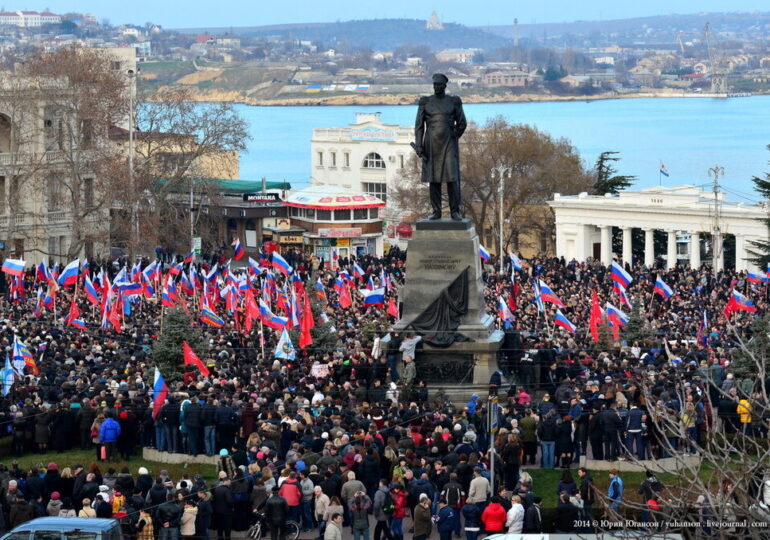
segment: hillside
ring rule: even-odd
[[[376,50],[391,50],[402,45],[425,45],[434,50],[449,48],[473,48],[494,49],[505,45],[508,41],[504,37],[487,32],[485,30],[452,23],[444,23],[444,30],[427,30],[425,21],[412,19],[374,19],[327,23],[316,23],[254,27],[176,29],[176,31],[194,34],[207,32],[217,34],[232,32],[241,37],[289,38],[306,41],[321,42],[325,47],[346,46],[354,49],[369,48]]]

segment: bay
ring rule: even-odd
[[[659,162],[663,162],[670,173],[670,178],[662,177],[663,186],[688,184],[711,188],[708,169],[718,164],[726,172],[720,181],[729,199],[738,202],[756,201],[757,197],[752,188],[751,177],[769,170],[770,152],[765,148],[770,142],[770,95],[725,99],[699,98],[655,98],[565,102],[545,102],[465,105],[467,120],[482,124],[491,117],[502,115],[510,122],[531,124],[554,137],[568,139],[576,148],[585,162],[592,167],[601,151],[619,151],[622,160],[618,165],[619,173],[639,176],[632,190],[659,184]],[[355,120],[355,113],[380,111],[383,123],[413,126],[416,106],[323,106],[261,107],[237,105],[238,112],[249,122],[251,137],[247,152],[241,155],[241,178],[253,180],[264,177],[272,181],[286,180],[296,188],[307,186],[310,170],[310,141],[314,127],[344,127]]]

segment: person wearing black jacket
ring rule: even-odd
[[[179,532],[180,522],[182,515],[182,508],[174,500],[174,496],[170,493],[166,496],[166,501],[161,504],[156,510],[156,514],[159,525],[159,540],[175,540],[179,538]]]
[[[168,493],[167,488],[163,484],[163,480],[161,477],[157,477],[153,486],[148,492],[146,499],[149,507],[156,507],[166,501]]]
[[[198,513],[197,513],[195,527],[195,535],[197,539],[204,540],[208,540],[209,538],[208,532],[211,524],[213,513],[213,506],[211,500],[211,496],[207,490],[201,490],[197,492],[198,497],[197,504]]]
[[[613,402],[608,409],[604,410],[600,415],[599,421],[604,445],[604,458],[608,461],[613,461],[617,459],[619,455],[619,439],[623,426],[623,421],[617,413],[617,405]]]
[[[593,511],[592,508],[595,501],[594,484],[592,476],[585,467],[580,467],[578,470],[578,475],[580,478],[579,493],[583,502],[582,517],[586,520],[591,520]]]
[[[200,449],[200,442],[202,439],[201,421],[202,411],[202,407],[197,399],[193,399],[189,405],[185,408],[184,420],[187,430],[187,447],[189,455],[197,456]]]
[[[533,500],[533,504],[526,509],[524,519],[524,523],[522,533],[527,534],[536,534],[542,532],[542,516],[540,507],[542,500],[539,496],[535,496]]]
[[[602,441],[602,433],[600,425],[600,410],[597,405],[593,408],[588,420],[588,437],[590,441],[592,451],[593,459],[598,460],[604,459],[604,455]],[[586,455],[588,455],[587,448],[586,450]]]
[[[216,452],[216,422],[215,420],[216,408],[213,403],[214,403],[213,398],[208,398],[206,402],[201,405],[201,417],[200,421],[203,432],[203,446],[207,456],[213,456]]]
[[[270,527],[271,536],[271,540],[278,540],[285,537],[285,530],[284,525],[289,516],[289,507],[287,501],[278,494],[279,487],[273,486],[272,495],[265,503],[265,517],[267,522]]]
[[[560,493],[560,500],[557,506],[554,522],[554,526],[556,534],[565,533],[569,533],[574,531],[576,521],[579,520],[579,508],[570,502],[568,493]]]
[[[392,381],[397,383],[400,378],[400,376],[397,370],[396,363],[402,342],[403,342],[403,337],[397,332],[391,332],[386,352],[386,356],[390,371]]]
[[[234,508],[234,501],[229,479],[224,479],[221,484],[216,487],[213,492],[213,511],[217,516],[217,540],[230,540],[232,528]]]
[[[171,453],[177,453],[179,450],[180,404],[173,397],[169,397],[168,402],[161,410],[160,414],[165,430],[167,445],[167,450]]]

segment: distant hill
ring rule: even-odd
[[[541,23],[527,24],[523,21],[519,21],[519,35],[521,39],[541,40],[544,34],[550,37],[555,37],[569,34],[576,35],[588,35],[592,33],[610,34],[631,33],[645,29],[673,33],[682,32],[686,35],[695,36],[702,33],[705,23],[709,21],[715,33],[740,33],[747,30],[766,28],[770,27],[770,12],[755,12],[703,12],[695,14],[671,14],[625,19],[585,21],[578,21],[558,23]],[[513,37],[513,24],[479,27],[478,29],[510,39]]]
[[[239,36],[265,37],[278,36],[300,40],[321,42],[325,47],[335,47],[344,44],[355,49],[370,47],[374,50],[391,50],[402,45],[425,45],[436,51],[448,48],[480,48],[490,50],[509,44],[510,39],[480,29],[452,23],[444,23],[444,30],[427,30],[425,20],[403,19],[375,19],[328,23],[316,23],[277,25],[253,27],[201,28],[175,29],[183,33],[207,33],[220,34],[231,32]]]

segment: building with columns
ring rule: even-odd
[[[719,247],[728,244],[724,240],[729,236],[734,237],[734,263],[737,270],[757,270],[749,260],[750,240],[767,240],[768,231],[760,219],[767,217],[768,209],[763,206],[729,202],[724,199],[724,193],[707,192],[693,186],[684,185],[672,187],[657,186],[636,191],[623,191],[616,195],[598,196],[583,193],[573,196],[561,196],[557,192],[549,203],[555,214],[556,255],[568,259],[584,260],[589,257],[597,258],[608,265],[614,257],[626,263],[632,263],[632,238],[634,229],[644,230],[643,262],[646,266],[652,265],[656,257],[662,257],[670,266],[674,260],[699,268],[705,252],[711,261],[712,243],[717,247],[717,268],[722,269],[725,264],[725,250]],[[666,252],[655,254],[654,231],[664,231],[667,235]],[[613,253],[612,243],[613,227],[622,230],[622,253]],[[713,234],[718,227],[721,234],[717,236]]]

